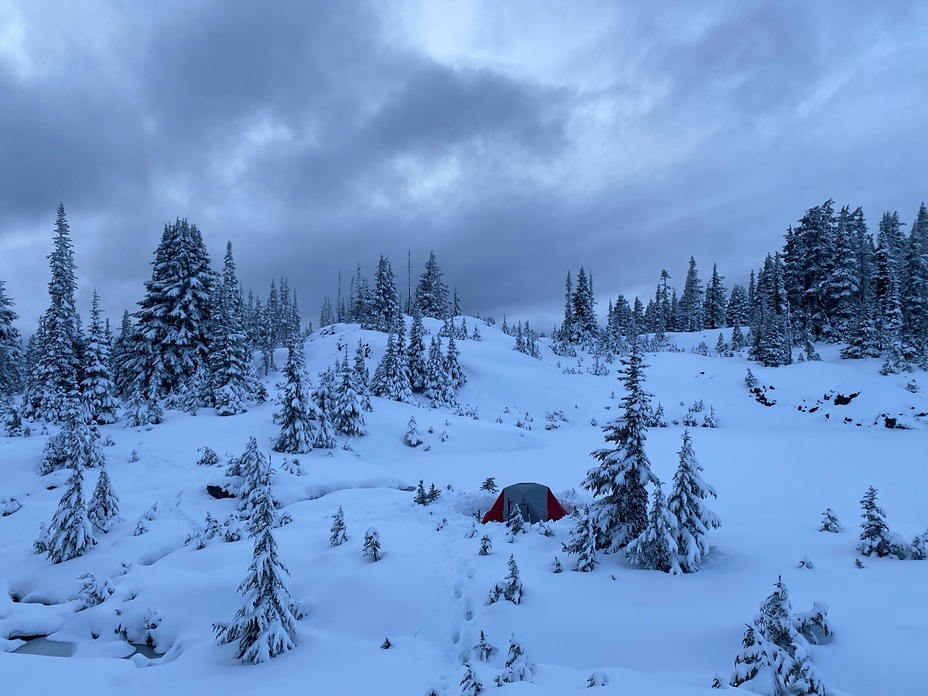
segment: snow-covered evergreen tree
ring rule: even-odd
[[[423,442],[418,432],[416,420],[414,416],[409,418],[410,419],[407,425],[407,429],[403,439],[404,444],[410,447],[416,447]]]
[[[534,662],[528,654],[523,644],[513,632],[510,639],[510,643],[504,670],[496,678],[497,687],[505,683],[511,683],[525,681],[531,681],[533,675],[537,668]]]
[[[491,590],[487,604],[492,604],[502,599],[509,601],[517,605],[520,604],[523,593],[523,587],[519,575],[519,571],[513,555],[511,555],[508,562],[508,573],[506,577]]]
[[[445,359],[446,371],[453,387],[456,390],[466,384],[467,378],[459,361],[460,351],[457,349],[453,333],[448,337],[448,344]]]
[[[333,520],[330,531],[330,543],[333,547],[341,545],[347,541],[348,537],[346,532],[346,528],[343,509],[340,505],[337,512],[332,516]]]
[[[627,545],[643,531],[647,524],[647,483],[656,484],[658,479],[653,473],[644,446],[646,439],[646,424],[651,417],[650,400],[651,395],[644,390],[644,367],[640,346],[636,341],[629,356],[622,359],[621,379],[627,392],[621,401],[623,414],[603,427],[605,440],[614,446],[595,450],[591,455],[600,462],[600,466],[589,470],[582,486],[593,492],[594,502],[591,511],[597,522],[597,547],[608,552],[613,552]]]
[[[464,663],[464,674],[460,682],[461,690],[460,692],[461,696],[476,696],[484,691],[483,687],[472,667],[469,661]]]
[[[660,483],[655,483],[652,495],[652,501],[648,516],[647,527],[625,548],[626,560],[629,565],[645,569],[658,570],[675,575],[682,574],[678,559],[679,553],[677,543],[677,520],[668,508]]]
[[[92,524],[106,533],[112,522],[119,519],[119,501],[113,489],[109,476],[105,467],[100,467],[100,471],[96,485],[87,506],[87,517]]]
[[[303,350],[302,339],[293,337],[290,342],[285,370],[285,381],[278,400],[280,408],[274,415],[274,421],[281,429],[273,447],[275,451],[289,453],[306,453],[312,450],[318,434],[315,420],[311,418],[314,407],[309,394],[309,382],[305,372],[305,361]]]
[[[575,570],[581,572],[591,572],[597,563],[597,525],[590,510],[586,509],[580,515],[575,527],[570,533],[570,542],[562,545],[564,552],[577,557]]]
[[[691,256],[689,262],[689,268],[685,280],[683,293],[680,298],[678,312],[678,325],[680,331],[701,331],[704,326],[704,294],[701,281],[698,277],[695,258]]]
[[[373,326],[376,330],[384,332],[390,331],[402,317],[397,286],[390,262],[381,254],[375,276],[374,288],[371,307],[371,317]]]
[[[874,258],[876,274],[874,280],[874,286],[879,314],[879,339],[883,363],[881,374],[893,374],[910,369],[908,358],[911,353],[911,348],[905,344],[903,333],[903,315],[900,295],[898,257],[893,253],[894,239],[900,234],[898,217],[886,213],[881,221]]]
[[[284,580],[289,573],[278,557],[277,545],[273,533],[276,515],[269,476],[264,476],[262,485],[252,494],[254,504],[249,525],[254,547],[253,558],[245,579],[237,590],[245,601],[229,624],[217,624],[213,626],[219,645],[238,641],[236,657],[244,663],[258,664],[292,649],[296,644],[296,621],[301,617],[298,605],[293,600]]]
[[[362,556],[370,558],[372,562],[378,562],[382,557],[381,545],[379,533],[375,528],[371,527],[365,533],[362,550]]]
[[[862,510],[861,517],[862,517],[860,539],[856,549],[859,554],[863,556],[875,555],[879,557],[891,556],[904,557],[904,551],[902,546],[890,531],[885,521],[885,512],[876,502],[878,490],[871,485],[860,502]]]
[[[152,263],[152,278],[145,282],[146,295],[139,303],[133,355],[128,359],[128,367],[140,383],[153,390],[148,398],[155,399],[169,394],[193,377],[199,365],[209,360],[209,329],[215,297],[216,277],[210,266],[210,260],[199,229],[185,219],[178,219],[172,224],[166,224]]]
[[[434,252],[432,250],[416,289],[415,298],[416,303],[425,317],[430,317],[442,320],[449,316],[448,287],[442,280],[443,273],[436,260]]]
[[[924,560],[928,559],[928,529],[924,532],[915,536],[911,544],[909,556],[910,560]]]
[[[78,457],[72,464],[72,469],[57,509],[47,529],[45,541],[47,557],[53,563],[60,563],[84,555],[96,542],[93,536],[92,526],[88,516],[83,490],[83,464]]]
[[[256,438],[250,437],[242,454],[234,460],[227,473],[235,473],[242,478],[238,491],[238,515],[241,520],[246,521],[251,530],[256,521],[255,510],[263,504],[263,497],[266,493],[265,486],[269,490],[271,478],[274,472],[269,459],[259,450]]]
[[[23,363],[24,357],[22,349],[20,333],[13,323],[18,317],[17,313],[12,309],[14,303],[5,293],[5,281],[0,278],[0,396],[9,396],[21,390],[23,383]]]
[[[388,336],[386,350],[383,357],[377,367],[371,381],[371,391],[373,395],[401,402],[410,402],[412,398],[412,392],[408,373],[404,366],[403,358],[398,352],[392,331]]]
[[[912,226],[907,245],[901,294],[901,300],[904,316],[904,337],[913,350],[922,368],[928,366],[928,208],[922,203]]]
[[[369,373],[365,363],[366,355],[365,347],[359,339],[354,358],[352,370],[352,383],[355,390],[359,397],[362,410],[368,412],[372,411],[370,382]]]
[[[92,423],[108,424],[116,422],[119,404],[115,396],[116,388],[110,374],[110,347],[105,332],[105,325],[101,318],[100,301],[98,293],[94,290],[93,295],[88,339],[85,346],[83,377],[81,384],[81,396],[86,416]]]
[[[819,530],[823,532],[837,533],[841,531],[841,525],[834,511],[830,508],[827,508],[822,514],[822,518]]]
[[[448,371],[448,360],[442,355],[440,339],[434,336],[431,340],[427,365],[426,385],[423,395],[429,399],[433,408],[450,407],[456,405],[454,383]]]
[[[335,377],[335,387],[333,397],[332,411],[330,415],[332,424],[336,431],[350,437],[362,437],[366,432],[361,398],[355,388],[353,372],[348,363],[347,349]]]
[[[754,311],[751,324],[750,341],[750,357],[766,366],[778,366],[792,363],[792,338],[790,312],[783,275],[783,265],[778,254],[767,256],[762,270],[758,275],[757,286],[754,293]]]
[[[73,246],[63,204],[57,209],[53,252],[48,256],[52,278],[48,284],[50,305],[41,318],[30,372],[23,400],[23,409],[25,417],[56,423],[66,420],[78,397],[79,383],[82,378],[82,341],[79,318],[75,302],[76,285]]]
[[[212,377],[213,399],[218,416],[236,415],[247,411],[246,402],[255,398],[257,389],[257,378],[253,366],[243,319],[243,305],[240,286],[237,277],[231,242],[227,242],[221,284],[218,290],[218,303],[214,310],[210,347],[210,369]]]
[[[708,530],[718,528],[721,524],[718,516],[706,507],[705,500],[709,497],[716,497],[716,490],[704,481],[701,476],[702,468],[696,459],[692,446],[692,440],[688,431],[684,431],[681,449],[678,454],[679,464],[674,476],[672,489],[667,502],[668,509],[676,521],[675,535],[677,544],[679,565],[684,573],[698,572],[702,557],[709,553]]]
[[[408,345],[405,352],[409,371],[410,384],[413,392],[419,393],[425,389],[427,374],[425,341],[424,337],[426,333],[421,310],[418,305],[414,303]]]
[[[321,449],[333,449],[337,446],[336,437],[336,430],[333,419],[336,408],[336,371],[330,368],[318,374],[318,382],[311,392],[311,397],[313,408],[309,416],[314,419],[317,431],[314,447]]]
[[[717,265],[713,263],[713,269],[710,281],[706,288],[703,308],[704,322],[704,328],[709,329],[717,329],[725,326],[726,298],[726,290],[722,282],[725,276],[719,276],[717,269]]]

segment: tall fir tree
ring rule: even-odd
[[[928,367],[928,209],[922,202],[908,238],[903,286],[901,292],[905,328],[904,335],[907,341],[913,348],[919,363],[923,368]]]
[[[251,496],[254,504],[249,522],[249,533],[254,545],[253,558],[247,574],[238,591],[245,601],[229,624],[217,624],[213,626],[218,643],[225,644],[238,641],[236,657],[244,663],[258,664],[294,648],[296,644],[296,622],[301,616],[298,605],[293,599],[284,581],[290,574],[279,558],[277,545],[273,535],[276,515],[269,476],[264,476],[262,482]]]
[[[784,284],[783,265],[778,254],[773,256],[768,254],[763,267],[757,278],[757,283],[754,293],[754,306],[750,336],[750,357],[767,366],[776,366],[792,363],[792,339],[790,315],[790,309]]]
[[[726,300],[726,290],[722,282],[725,277],[719,275],[717,269],[717,265],[713,264],[712,276],[709,283],[706,288],[703,313],[704,317],[704,328],[711,329],[717,329],[725,326]]]
[[[107,532],[114,520],[119,520],[119,501],[113,489],[111,481],[105,466],[101,466],[96,485],[87,506],[87,515],[90,522],[100,530]]]
[[[362,409],[368,412],[372,412],[370,381],[369,372],[366,365],[366,350],[360,339],[356,348],[352,369],[353,383],[355,389],[359,396]]]
[[[48,559],[53,563],[60,563],[84,555],[96,542],[93,535],[91,522],[88,518],[83,489],[83,474],[84,468],[81,458],[76,458],[73,463],[70,477],[65,485],[65,489],[56,511],[47,529],[46,543]]]
[[[0,397],[9,396],[20,391],[23,385],[23,377],[24,359],[20,334],[14,323],[18,318],[18,314],[13,310],[14,302],[5,293],[5,281],[0,278]]]
[[[909,369],[910,348],[905,343],[903,333],[903,315],[899,287],[899,277],[897,249],[899,244],[895,239],[900,236],[898,215],[886,213],[881,220],[874,257],[876,275],[874,279],[876,300],[879,313],[879,339],[883,364],[881,372],[885,374],[897,373]]]
[[[645,449],[647,423],[651,417],[650,394],[644,390],[645,368],[639,343],[635,342],[628,357],[622,359],[620,378],[627,393],[621,400],[622,414],[603,428],[606,442],[613,446],[593,451],[590,455],[600,462],[599,466],[589,470],[582,486],[594,493],[594,502],[590,512],[596,517],[598,530],[597,544],[600,549],[612,552],[624,547],[639,535],[647,525],[647,483],[657,484],[658,479],[653,473]]]
[[[371,310],[373,327],[378,331],[387,332],[401,319],[401,310],[395,277],[389,260],[381,254],[375,275],[375,279]]]
[[[405,352],[409,371],[410,386],[413,392],[419,393],[424,390],[427,372],[426,363],[425,330],[422,313],[416,302],[413,306],[412,321],[410,330],[408,347]]]
[[[371,382],[371,391],[373,395],[389,399],[409,403],[413,397],[408,373],[404,366],[402,356],[398,351],[393,331],[388,336],[386,350],[373,375]]]
[[[366,426],[363,414],[362,398],[356,389],[354,375],[348,361],[347,348],[343,360],[340,364],[335,376],[334,402],[331,417],[333,426],[337,432],[350,437],[359,437],[366,434]]]
[[[599,330],[595,312],[595,303],[591,276],[587,275],[583,266],[578,270],[576,286],[571,297],[572,330],[570,336],[570,342],[588,349],[593,347],[599,335]]]
[[[656,482],[653,489],[651,506],[649,510],[647,524],[644,529],[625,549],[626,560],[630,565],[645,569],[658,570],[675,575],[682,573],[679,563],[677,520],[669,510],[660,483]]]
[[[701,282],[698,276],[695,258],[691,256],[682,295],[679,302],[678,313],[678,330],[691,332],[703,330],[704,325],[704,294]]]
[[[451,407],[456,404],[454,381],[448,370],[448,361],[442,354],[441,340],[434,336],[431,340],[427,365],[426,385],[423,395],[428,398],[433,408]]]
[[[285,380],[278,399],[280,408],[274,415],[274,422],[280,426],[280,431],[272,448],[278,452],[293,453],[307,453],[312,450],[318,433],[315,420],[311,416],[314,408],[310,396],[310,384],[305,372],[305,362],[302,339],[292,338],[288,350],[288,356],[284,374]]]
[[[216,278],[210,267],[210,260],[199,229],[185,219],[178,218],[173,224],[166,224],[152,263],[152,278],[145,282],[146,295],[139,303],[133,355],[129,359],[128,367],[139,384],[146,385],[152,399],[168,395],[192,379],[200,364],[208,364],[209,349],[209,328],[215,296]]]
[[[721,526],[717,515],[706,507],[705,500],[709,497],[715,498],[717,494],[714,488],[705,482],[701,477],[702,468],[696,459],[692,446],[692,438],[685,429],[681,449],[678,454],[679,464],[674,476],[671,492],[666,505],[676,521],[676,543],[680,569],[685,573],[697,572],[705,555],[709,553],[708,532]]]
[[[448,317],[450,311],[447,286],[443,280],[443,272],[437,262],[434,251],[430,251],[430,255],[416,289],[416,302],[424,316],[443,320]]]
[[[23,402],[24,414],[30,418],[56,423],[64,422],[79,396],[79,383],[82,378],[82,342],[80,324],[75,302],[76,283],[73,247],[64,207],[60,204],[57,209],[53,252],[48,256],[52,278],[48,284],[50,304],[40,320],[40,329],[37,333],[38,340]]]
[[[217,415],[223,417],[247,412],[246,401],[254,399],[257,389],[257,378],[253,366],[243,319],[243,306],[240,286],[238,281],[231,242],[227,242],[221,284],[218,289],[218,301],[212,321],[210,367],[213,398]]]
[[[91,422],[99,424],[108,424],[116,422],[119,404],[116,398],[116,388],[110,374],[110,346],[105,330],[105,325],[101,318],[100,301],[98,293],[95,289],[93,293],[89,332],[84,354],[84,377],[81,383],[81,394],[86,418]]]

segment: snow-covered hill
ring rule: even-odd
[[[293,522],[274,531],[292,592],[304,609],[296,649],[260,666],[242,667],[230,646],[216,646],[211,624],[230,620],[242,601],[236,591],[252,558],[251,542],[214,539],[200,550],[184,541],[202,530],[207,513],[221,522],[236,510],[236,500],[211,498],[205,486],[224,483],[225,457],[239,455],[252,435],[268,452],[276,429],[271,402],[234,417],[167,411],[165,423],[149,429],[102,426],[108,471],[120,501],[122,519],[85,556],[56,565],[33,553],[33,541],[58,505],[67,472],[37,475],[46,434],[0,440],[0,498],[15,498],[23,507],[0,519],[0,656],[2,692],[159,693],[246,694],[270,689],[331,694],[459,694],[467,658],[487,690],[502,669],[511,636],[516,634],[537,666],[532,683],[504,685],[515,693],[584,694],[591,674],[605,675],[604,694],[706,695],[715,673],[726,683],[745,628],[780,575],[789,588],[794,609],[825,601],[835,635],[828,644],[813,647],[813,660],[832,694],[925,694],[928,669],[923,653],[928,641],[928,563],[869,558],[856,568],[860,497],[873,484],[892,530],[909,540],[927,527],[928,396],[906,388],[913,375],[878,376],[878,361],[839,361],[835,348],[822,348],[823,360],[768,370],[746,360],[690,353],[700,341],[715,345],[714,333],[671,336],[682,352],[649,353],[646,387],[663,407],[669,427],[649,429],[647,447],[655,472],[665,482],[672,478],[688,409],[699,400],[719,418],[719,428],[691,428],[696,454],[719,498],[709,504],[723,520],[701,571],[684,577],[627,568],[619,556],[604,556],[593,573],[569,572],[573,561],[560,549],[574,523],[570,517],[548,524],[552,537],[533,529],[509,542],[504,525],[480,526],[475,517],[495,500],[478,486],[491,475],[500,486],[522,481],[544,482],[569,505],[590,499],[578,485],[594,462],[588,453],[604,445],[601,426],[617,415],[622,391],[613,363],[608,377],[582,372],[592,359],[559,358],[545,348],[540,361],[512,350],[513,338],[480,323],[483,340],[457,343],[469,382],[457,394],[467,415],[375,399],[366,434],[334,450],[295,456],[273,453],[274,493]],[[385,335],[339,324],[305,344],[311,375],[334,364],[341,346],[370,343],[372,372],[385,347]],[[486,603],[489,591],[506,575],[510,554],[518,563],[525,591],[522,604]],[[110,581],[115,592],[101,604],[77,612],[84,573]],[[71,658],[12,653],[32,635],[74,645]],[[379,563],[361,556],[362,538],[371,526],[380,533],[384,557]],[[350,540],[340,547],[329,546],[330,516],[342,507]],[[414,505],[411,489],[421,480],[443,491],[430,506]],[[818,532],[822,511],[830,506],[845,526],[839,535]],[[471,653],[482,632],[500,650],[485,663]],[[401,442],[412,415],[425,442],[414,450]],[[148,636],[161,656],[128,655]],[[220,453],[220,466],[199,465],[202,446]],[[490,555],[477,554],[484,533],[493,539]],[[744,385],[748,367],[759,382],[756,394]],[[99,472],[87,470],[88,496]],[[811,569],[797,567],[805,555],[815,564]],[[551,572],[557,556],[566,572]],[[928,389],[928,376],[913,376]]]

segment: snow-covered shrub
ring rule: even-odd
[[[76,611],[80,611],[101,604],[116,591],[110,579],[105,579],[99,582],[94,575],[90,573],[85,573],[77,578],[83,582],[77,599],[78,603]]]
[[[487,604],[492,604],[502,599],[509,601],[517,605],[520,603],[523,593],[523,587],[519,575],[519,571],[513,556],[511,554],[508,564],[508,574],[502,581],[496,584],[490,593]]]
[[[831,508],[827,508],[822,514],[822,518],[819,531],[823,532],[836,533],[840,532],[841,528],[840,522],[835,513]]]
[[[0,497],[0,517],[6,517],[13,514],[22,508],[22,504],[14,497]]]
[[[198,465],[207,466],[216,466],[220,464],[220,459],[217,453],[207,446],[201,447],[196,451],[201,453],[201,455],[197,462]]]
[[[344,517],[343,509],[340,505],[338,509],[332,517],[333,520],[330,531],[330,545],[334,547],[343,544],[348,539]]]
[[[370,558],[372,562],[378,562],[382,557],[380,538],[379,533],[375,528],[371,527],[366,531],[363,544],[362,555],[365,557]]]

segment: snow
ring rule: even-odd
[[[487,510],[496,496],[477,490],[489,475],[500,485],[537,480],[570,505],[589,499],[579,485],[594,462],[589,453],[604,446],[601,427],[617,415],[622,391],[614,362],[607,377],[565,373],[578,359],[558,357],[541,345],[542,361],[512,350],[514,339],[472,318],[484,340],[456,342],[467,380],[456,399],[479,419],[426,407],[374,398],[365,437],[338,438],[339,448],[295,455],[269,452],[277,431],[273,400],[232,417],[166,411],[164,423],[149,428],[99,427],[116,444],[103,448],[121,516],[84,556],[54,565],[31,549],[41,523],[50,523],[69,473],[37,474],[45,441],[60,428],[0,441],[0,498],[16,498],[23,507],[0,519],[0,667],[4,693],[72,691],[101,694],[252,693],[268,687],[332,694],[459,694],[466,660],[488,691],[504,668],[510,637],[515,633],[537,668],[530,683],[505,684],[506,691],[544,695],[584,693],[592,676],[605,694],[706,695],[716,673],[727,683],[744,630],[781,575],[797,611],[826,602],[835,638],[810,650],[830,694],[923,694],[928,677],[923,651],[928,642],[928,563],[866,557],[856,569],[861,497],[873,484],[890,528],[908,542],[927,527],[925,456],[928,396],[905,389],[911,378],[928,387],[924,373],[879,376],[880,360],[840,361],[836,346],[817,346],[824,361],[768,369],[739,357],[699,356],[688,351],[701,341],[714,346],[718,331],[669,336],[684,351],[646,354],[646,389],[662,404],[670,427],[649,429],[646,449],[656,476],[669,483],[678,463],[684,415],[696,400],[716,409],[718,429],[691,428],[695,455],[719,498],[706,501],[723,525],[709,533],[710,550],[697,573],[679,576],[629,568],[618,555],[600,555],[594,572],[578,573],[561,549],[576,521],[570,517],[547,524],[553,538],[532,527],[508,540],[503,524],[480,525],[474,515]],[[302,606],[295,649],[258,666],[242,666],[234,657],[235,645],[217,646],[211,624],[230,620],[240,606],[239,586],[253,557],[249,538],[229,544],[217,536],[201,551],[184,540],[203,528],[207,511],[221,522],[237,509],[237,499],[212,499],[205,485],[225,483],[225,458],[240,455],[252,435],[273,459],[273,493],[294,522],[273,531],[291,595]],[[361,342],[371,346],[371,373],[385,350],[386,335],[339,323],[305,344],[311,379]],[[505,575],[512,554],[525,590],[520,604],[486,602],[490,591]],[[75,644],[72,658],[14,653],[22,635]],[[116,593],[97,605],[77,612],[83,573],[111,581]],[[342,506],[349,540],[336,548],[329,541],[333,514]],[[383,556],[376,564],[361,554],[367,529],[378,530]],[[439,500],[427,506],[412,504],[418,480],[443,490]],[[774,406],[761,405],[743,383],[749,367]],[[831,507],[843,525],[838,534],[819,533],[822,511]],[[482,630],[498,651],[486,663],[472,651]],[[412,415],[424,444],[412,449],[402,442]],[[149,637],[163,657],[126,656]],[[218,466],[197,465],[203,445],[221,455]],[[133,536],[137,521],[158,503],[147,533]],[[559,410],[568,419],[545,431],[545,415]],[[85,470],[85,497],[94,489],[99,469]],[[285,458],[300,460],[302,476],[281,469]],[[477,555],[484,533],[493,539],[489,556]],[[835,405],[834,396],[856,394],[848,405]],[[264,380],[273,395],[281,372]],[[885,428],[886,415],[909,429]],[[441,322],[425,319],[427,330],[437,334]],[[565,572],[551,572],[556,555]],[[815,567],[798,568],[806,555]]]

